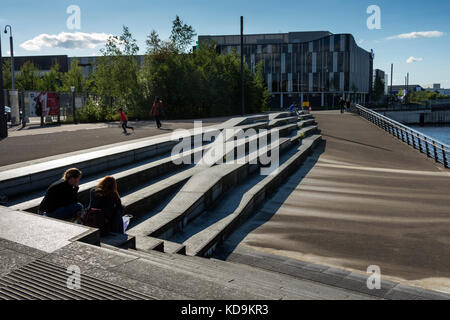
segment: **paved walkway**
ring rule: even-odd
[[[131,122],[128,124],[136,129],[134,133],[129,129],[130,135],[124,135],[120,127],[119,123],[109,123],[87,124],[54,126],[50,127],[29,126],[22,130],[17,127],[9,130],[9,138],[0,141],[0,167],[26,161],[38,159],[75,151],[144,138],[172,132],[177,129],[188,129],[193,128],[193,120],[175,120],[171,121],[163,121],[163,125],[162,129],[157,129],[155,123],[152,121]],[[205,127],[221,123],[229,119],[229,117],[220,118],[198,119],[204,122]]]
[[[410,284],[450,293],[450,172],[418,152],[357,115],[349,114],[341,115],[335,112],[319,112],[315,115],[323,136],[324,142],[300,169],[259,212],[253,219],[241,227],[225,244],[225,250],[252,250],[335,267],[365,272],[370,265],[378,265],[384,277]]]

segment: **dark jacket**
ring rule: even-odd
[[[96,186],[90,190],[90,201],[89,205],[88,210],[92,209],[100,209],[107,219],[110,226],[109,230],[113,232],[119,233],[123,233],[123,223],[122,219],[123,213],[123,207],[120,198],[115,196],[101,196],[95,192]]]
[[[78,198],[77,196],[79,187],[75,187],[71,185],[67,182],[61,179],[50,186],[47,191],[44,198],[41,203],[39,207],[39,212],[45,212],[50,213],[56,211],[58,208],[65,207],[78,202]]]

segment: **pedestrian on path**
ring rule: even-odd
[[[341,113],[344,113],[345,107],[345,102],[342,96],[341,98],[340,96],[339,105]]]
[[[122,108],[119,109],[120,115],[120,122],[122,127],[124,131],[124,134],[128,134],[127,130],[125,129],[131,129],[134,133],[134,128],[130,126],[126,125],[128,124],[128,119],[124,112]]]
[[[162,102],[159,97],[156,97],[154,101],[154,103],[151,110],[151,115],[153,115],[155,119],[157,126],[158,130],[162,125],[160,121],[160,117],[162,112]]]

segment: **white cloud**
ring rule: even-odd
[[[390,40],[395,39],[408,39],[427,38],[436,38],[441,37],[445,35],[445,33],[440,31],[422,31],[420,32],[414,32],[401,34],[394,36],[393,36],[386,38]]]
[[[88,33],[76,32],[72,33],[62,32],[56,35],[41,34],[30,40],[24,42],[19,46],[28,51],[39,51],[45,47],[53,48],[76,49],[84,49],[88,48],[92,49],[100,45],[104,45],[109,37],[112,35],[104,33]]]
[[[423,58],[419,57],[414,57],[413,56],[409,57],[406,61],[406,63],[411,64],[409,63],[419,62],[423,61]]]

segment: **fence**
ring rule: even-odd
[[[19,110],[16,110],[17,116],[11,118],[14,118],[12,124],[29,123],[31,118],[33,118],[33,122],[41,122],[42,124],[47,122],[58,122],[67,120],[69,117],[73,118],[74,102],[77,110],[82,110],[86,104],[90,96],[96,96],[89,93],[75,93],[75,98],[71,92],[51,92],[29,91],[18,91],[15,93],[11,90],[4,90],[5,105],[12,107],[17,106]],[[36,98],[41,94],[49,94],[57,97],[57,113],[54,112],[50,115],[42,117],[37,114],[36,109]],[[20,111],[20,119],[17,119],[19,116]]]
[[[407,143],[422,153],[426,153],[428,157],[433,158],[438,163],[442,163],[445,168],[449,168],[450,147],[447,145],[406,126],[382,115],[376,112],[356,104],[354,108],[356,113],[398,138]]]

